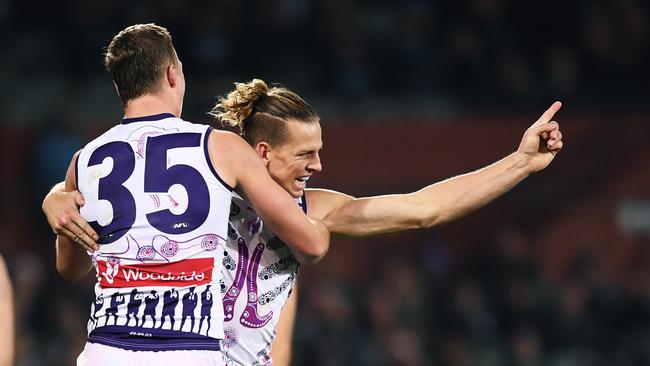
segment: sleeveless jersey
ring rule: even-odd
[[[245,200],[233,193],[227,242],[223,258],[223,280],[221,287],[223,301],[225,337],[222,341],[222,349],[228,366],[253,365],[271,365],[269,353],[281,311],[287,300],[298,272],[299,265],[285,244],[267,228]],[[306,213],[304,196],[296,200]]]
[[[77,186],[86,201],[80,212],[99,235],[100,249],[91,255],[97,279],[88,328],[88,341],[129,350],[153,351],[170,350],[219,350],[223,331],[223,309],[220,303],[219,288],[232,188],[222,181],[213,168],[207,150],[210,127],[186,122],[167,113],[139,118],[126,119],[84,147],[78,156],[76,168]]]

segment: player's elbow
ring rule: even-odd
[[[299,262],[304,265],[309,265],[317,263],[326,255],[329,249],[329,242],[322,240],[318,240],[311,246],[301,251],[295,256],[298,261]]]
[[[57,263],[57,270],[60,275],[66,280],[74,282],[79,280],[83,278],[88,271],[83,271],[79,269],[72,266],[67,266]]]
[[[56,266],[57,272],[66,280],[74,282],[80,280],[85,277],[90,270],[90,264],[86,265],[86,263],[82,264],[70,263],[68,261],[64,261],[57,257]]]
[[[445,215],[439,212],[434,212],[431,210],[426,211],[421,214],[416,215],[409,220],[404,225],[410,228],[417,229],[428,229],[439,225],[445,222]]]

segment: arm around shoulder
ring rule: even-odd
[[[56,267],[61,276],[68,280],[75,281],[84,277],[91,270],[91,261],[89,256],[85,249],[67,236],[63,235],[57,235],[56,244]],[[73,158],[66,174],[65,184],[65,188],[68,192],[76,190],[75,175],[75,170],[74,168],[78,153],[73,156]]]
[[[209,140],[210,158],[215,169],[226,183],[234,187],[245,196],[268,227],[284,242],[290,247],[297,260],[304,264],[314,263],[321,259],[329,248],[329,233],[325,234],[326,230],[311,223],[290,195],[273,180],[261,160],[250,146],[240,137],[234,134],[221,131],[213,131]]]

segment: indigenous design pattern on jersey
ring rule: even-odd
[[[219,301],[222,260],[231,201],[231,189],[218,177],[209,160],[207,141],[211,129],[207,126],[192,124],[167,114],[133,119],[127,119],[88,144],[79,154],[76,166],[77,186],[84,196],[85,204],[81,210],[82,215],[99,234],[100,249],[91,255],[97,278],[88,329],[90,342],[132,350],[218,350],[223,333],[223,310]]]
[[[298,273],[299,265],[285,244],[264,226],[262,221],[242,197],[233,194],[226,247],[222,257],[223,269],[223,283],[221,287],[223,301],[225,338],[222,343],[222,350],[227,360],[227,365],[271,365],[269,353],[281,311],[286,302]],[[305,209],[303,197],[296,201]]]

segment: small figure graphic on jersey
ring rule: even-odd
[[[129,301],[127,305],[127,320],[125,325],[128,326],[132,315],[135,320],[135,327],[138,323],[138,317],[137,317],[139,310],[140,305],[142,304],[142,300],[144,296],[134,288],[131,292]]]
[[[124,304],[125,300],[124,295],[118,292],[116,292],[111,295],[110,307],[106,309],[105,316],[106,314],[106,321],[105,325],[108,325],[109,320],[112,315],[114,319],[114,326],[117,321],[117,314],[119,305]]]
[[[163,306],[161,318],[161,322],[158,328],[162,328],[165,321],[165,317],[169,316],[171,323],[170,329],[174,330],[173,329],[174,324],[175,320],[175,308],[178,303],[179,299],[178,292],[173,287],[172,289],[165,291],[163,295]]]
[[[208,285],[205,291],[201,293],[201,315],[199,323],[199,328],[198,333],[200,334],[204,318],[207,318],[207,323],[206,336],[209,332],[210,327],[211,311],[213,303],[213,296],[210,290],[211,285]]]
[[[183,295],[182,300],[182,319],[179,331],[180,330],[183,331],[183,326],[187,317],[189,316],[191,321],[191,326],[190,331],[194,330],[193,329],[195,320],[194,311],[197,305],[198,301],[197,296],[195,292],[195,286],[193,286],[187,293]]]
[[[98,317],[97,315],[98,313],[102,308],[104,304],[104,299],[102,294],[99,294],[96,298],[93,304],[93,314],[91,317],[91,321],[93,324],[93,328],[97,326],[98,321]]]
[[[145,306],[144,312],[142,318],[142,322],[140,326],[143,326],[145,322],[147,316],[150,316],[153,322],[152,328],[155,328],[156,322],[156,317],[155,311],[158,303],[159,297],[156,291],[151,290],[150,294],[144,298]]]

